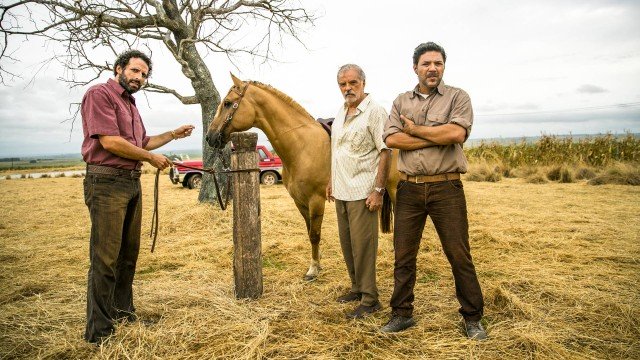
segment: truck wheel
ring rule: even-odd
[[[273,185],[277,182],[278,178],[275,172],[271,171],[266,171],[261,175],[260,179],[261,183],[265,185]]]
[[[188,181],[188,188],[191,189],[200,188],[200,187],[202,180],[202,175],[200,174],[195,174],[191,176]]]

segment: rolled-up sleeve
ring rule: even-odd
[[[469,137],[473,123],[473,112],[471,103],[469,95],[463,90],[459,90],[459,92],[453,102],[449,122],[456,124],[464,128],[466,131],[465,141]]]
[[[88,91],[82,104],[82,111],[86,120],[88,134],[91,138],[98,139],[100,135],[119,136],[120,134],[117,119],[115,106],[111,102],[107,93],[102,89],[96,88]]]
[[[388,117],[386,110],[382,106],[377,106],[374,110],[373,108],[371,115],[368,120],[369,120],[368,128],[374,142],[377,150],[381,151],[388,148],[384,142],[382,136],[384,129]]]
[[[146,132],[146,128],[144,127],[144,123],[141,122],[142,127],[143,131],[142,136],[142,148],[145,149],[146,149],[148,142],[149,144],[150,138]]]
[[[385,124],[384,131],[382,135],[383,141],[386,141],[386,138],[391,135],[400,132],[402,132],[403,126],[400,120],[400,115],[399,102],[397,97],[392,106],[391,112]]]

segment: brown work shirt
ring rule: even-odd
[[[81,110],[84,138],[82,146],[82,154],[84,161],[88,164],[106,166],[125,169],[139,169],[142,165],[140,161],[124,158],[105,150],[99,140],[100,135],[119,136],[138,147],[143,148],[150,142],[135,103],[135,99],[118,83],[111,78],[106,83],[95,85],[90,88],[83,97]]]
[[[438,126],[451,123],[461,126],[466,130],[465,141],[470,133],[473,121],[473,113],[469,95],[461,89],[446,85],[441,81],[436,90],[426,98],[418,93],[419,87],[417,86],[411,91],[400,94],[394,101],[389,118],[386,122],[383,137],[384,141],[390,135],[403,131],[403,126],[400,120],[401,114],[414,121],[416,125],[425,126]],[[467,161],[464,155],[462,144],[451,144],[434,146],[415,150],[400,150],[397,166],[398,170],[409,175],[433,175],[447,173],[467,173]]]

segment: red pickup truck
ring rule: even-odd
[[[282,179],[282,162],[280,158],[274,155],[263,145],[257,145],[256,150],[259,155],[260,181],[263,185],[273,185]],[[188,166],[202,168],[203,163],[202,160],[187,160],[189,161],[174,162],[174,166],[170,169],[169,175],[173,184],[181,183],[185,187],[190,189],[199,188],[202,178],[202,171],[190,169],[180,165],[184,164]]]

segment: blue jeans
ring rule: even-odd
[[[441,242],[443,250],[451,266],[454,278],[457,298],[461,306],[459,311],[466,320],[480,320],[483,313],[483,299],[470,251],[466,202],[462,182],[458,179],[439,182],[418,184],[402,180],[398,186],[394,225],[394,250],[395,254],[394,275],[394,290],[390,303],[394,314],[408,317],[412,316],[416,275],[416,259],[427,216],[430,216]]]
[[[90,259],[90,267],[88,273],[87,302],[87,323],[84,338],[90,342],[97,342],[113,333],[114,327],[113,323],[116,319],[134,314],[132,286],[140,244],[142,204],[142,197],[139,179],[107,175],[88,174],[84,181],[84,190],[85,202],[89,210],[91,222],[91,231],[89,255]]]

